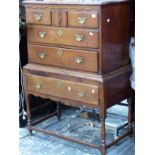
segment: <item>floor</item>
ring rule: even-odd
[[[25,128],[20,128],[19,131],[20,138],[19,143],[19,149],[20,155],[74,155],[101,155],[100,151],[96,149],[85,146],[70,142],[65,140],[41,133],[33,131],[33,136],[30,136],[28,132]],[[50,118],[43,122],[37,125],[38,127],[45,128],[48,130],[53,130],[59,133],[82,140],[92,143],[97,144],[99,144],[100,140],[100,123],[95,117],[93,118],[81,118],[79,114],[79,110],[75,108],[65,108],[67,109],[63,109],[62,114],[61,121],[57,121],[57,118],[55,117]],[[134,137],[130,138],[131,137],[127,137],[109,149],[107,151],[107,155],[134,155],[135,153],[135,148]],[[107,143],[110,143],[114,138],[113,132],[108,129],[107,130]],[[112,117],[109,113],[108,118]],[[120,134],[125,131],[123,129],[120,133]],[[93,126],[89,124],[91,123],[89,122],[93,123]],[[124,109],[123,112],[125,111]]]

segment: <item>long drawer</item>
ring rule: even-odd
[[[81,47],[94,48],[98,48],[99,46],[99,37],[98,30],[86,29],[68,28],[61,28],[46,26],[30,26],[30,24],[27,28],[28,37],[28,41],[32,42],[45,43],[52,44],[65,45]]]
[[[50,47],[37,45],[28,45],[28,50],[29,62],[42,64],[46,65],[50,65],[60,67],[79,70],[84,71],[97,72],[98,70],[98,53],[96,52],[80,50],[67,49],[54,47]]]
[[[26,80],[27,87],[28,91],[33,92],[40,93],[53,96],[60,97],[73,100],[91,104],[98,105],[98,86],[91,85],[80,83],[73,82],[64,80],[61,80],[53,78],[49,78],[40,76],[32,75],[31,76],[30,74],[25,76]]]
[[[26,80],[27,87],[28,91],[32,92],[41,93],[47,95],[49,95],[64,98],[82,102],[90,104],[97,105],[99,104],[99,90],[98,86],[85,84],[81,83],[74,82],[63,80],[58,79],[54,78],[49,78],[40,76],[32,75],[29,74],[25,76]]]

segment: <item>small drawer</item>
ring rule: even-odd
[[[98,105],[99,101],[98,88],[99,90],[98,86],[91,85],[80,83],[63,80],[58,79],[54,78],[49,78],[40,76],[32,75],[26,75],[26,80],[27,88],[29,92],[34,92],[43,94],[48,95],[64,98],[82,102],[95,105]]]
[[[98,12],[94,11],[95,12],[81,12],[83,11],[79,12],[69,11],[68,14],[68,26],[79,27],[93,28],[97,28],[99,24],[98,23]]]
[[[99,46],[99,34],[98,30],[90,29],[84,29],[66,28],[59,28],[47,26],[32,26],[28,25],[28,41],[32,42],[45,43],[63,45],[75,46],[79,47],[96,48],[100,47]]]
[[[34,24],[47,25],[51,25],[52,21],[51,23],[51,13],[48,9],[48,11],[36,10],[37,11],[33,10],[27,10],[26,13],[26,22],[30,24]]]
[[[61,48],[51,47],[42,46],[38,45],[29,45],[28,47],[28,51],[29,61],[33,63],[37,63],[46,65],[50,65],[54,66],[61,67],[83,71],[97,72],[98,70],[98,53],[94,51],[77,50]]]

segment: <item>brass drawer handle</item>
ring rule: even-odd
[[[42,15],[34,15],[34,19],[37,21],[40,21],[42,19]]]
[[[57,30],[59,31],[57,33],[59,37],[61,37],[65,34],[64,33],[62,30]]]
[[[59,49],[58,48],[57,53],[58,56],[62,56],[64,52],[62,51],[64,50]]]
[[[38,55],[40,59],[45,59],[46,57],[46,53],[44,52],[39,52]]]
[[[84,40],[84,35],[80,34],[76,34],[75,37],[76,41],[80,42],[80,41]]]
[[[84,58],[82,57],[75,57],[75,61],[78,65],[79,64],[83,63]]]
[[[39,37],[41,38],[45,38],[46,34],[46,32],[39,32]]]
[[[81,98],[85,96],[85,92],[78,92],[78,96]]]
[[[57,88],[61,88],[62,87],[62,83],[59,79],[56,83]]]
[[[35,88],[39,90],[40,89],[44,86],[42,85],[44,84],[39,83],[35,84]]]
[[[78,22],[81,24],[87,23],[86,22],[86,17],[81,16],[77,18]]]

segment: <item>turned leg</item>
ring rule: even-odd
[[[106,110],[101,108],[101,114],[100,118],[101,122],[101,151],[103,155],[107,154],[106,153],[106,128],[105,124],[106,114]]]
[[[131,96],[127,98],[128,104],[128,127],[131,132],[130,136],[132,136],[132,96]]]
[[[57,117],[59,121],[61,118],[60,103],[58,101],[57,104]]]
[[[30,135],[32,136],[33,134],[32,133],[32,129],[30,128],[31,124],[31,122],[28,118],[27,130],[28,129]]]
[[[27,128],[31,136],[32,134],[32,129],[30,128],[31,124],[31,116],[32,118],[31,113],[30,104],[31,96],[28,94],[26,94],[25,98],[26,102],[27,112],[28,119]]]

